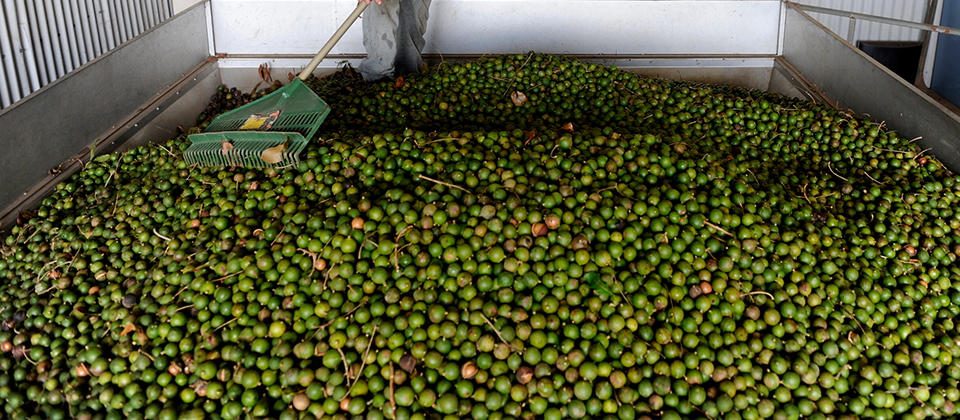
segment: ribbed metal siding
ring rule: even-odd
[[[796,0],[801,4],[835,9],[918,22],[923,22],[928,5],[928,0]],[[922,36],[921,31],[887,24],[857,20],[854,36],[854,42],[859,41],[920,41]],[[850,18],[814,13],[809,14],[841,37],[846,38],[848,33],[850,22]]]
[[[6,107],[89,61],[171,17],[173,13],[171,0],[0,0],[0,108]]]

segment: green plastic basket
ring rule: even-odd
[[[285,166],[299,163],[298,155],[306,146],[330,111],[330,107],[300,79],[296,78],[289,84],[268,95],[249,104],[223,114],[214,119],[203,133],[190,135],[191,144],[184,153],[186,163],[208,166],[237,166],[261,168],[271,166]],[[269,163],[260,157],[268,149],[283,144],[289,140],[289,144],[278,163]]]

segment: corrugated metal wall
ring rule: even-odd
[[[93,59],[160,23],[172,15],[172,0],[0,0],[0,108],[6,107]]]
[[[794,0],[801,4],[861,13],[922,23],[925,17],[929,0]],[[887,24],[858,20],[856,24],[854,36],[854,44],[858,41],[920,41],[922,37],[921,31]],[[843,38],[847,38],[851,19],[819,13],[809,13],[818,21]]]

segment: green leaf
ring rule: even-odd
[[[607,284],[601,280],[601,276],[595,272],[594,272],[584,274],[584,279],[589,286],[595,291],[605,296],[612,296],[613,292]]]

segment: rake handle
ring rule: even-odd
[[[302,80],[306,80],[309,76],[315,70],[319,64],[332,49],[353,23],[357,19],[367,6],[367,2],[363,1],[358,1],[358,5],[354,10],[340,26],[333,35],[320,50],[298,76]]]

